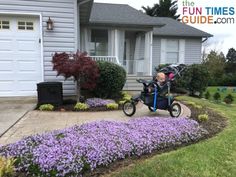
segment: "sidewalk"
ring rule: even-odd
[[[29,110],[33,110],[36,104],[36,102],[34,98],[29,97],[27,98],[14,97],[12,98],[0,98],[0,137],[10,128],[26,114]]]
[[[5,134],[0,138],[0,144],[5,144],[12,143],[16,141],[21,139],[26,136],[43,133],[54,130],[61,129],[75,125],[80,125],[84,123],[95,121],[103,120],[114,121],[128,121],[129,119],[133,119],[139,117],[147,116],[152,117],[171,117],[167,111],[163,111],[159,110],[155,113],[149,111],[147,107],[141,104],[137,105],[137,109],[136,113],[133,117],[129,117],[125,116],[121,110],[117,111],[95,112],[49,112],[31,111],[26,114],[20,121]],[[182,105],[182,112],[181,117],[189,117],[191,113],[189,109],[186,106]]]

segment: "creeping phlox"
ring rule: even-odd
[[[43,176],[77,176],[87,170],[93,170],[100,166],[105,166],[119,159],[123,159],[129,156],[140,156],[143,154],[150,153],[156,150],[176,146],[181,144],[198,140],[208,132],[201,128],[197,122],[193,120],[185,118],[180,118],[176,119],[170,118],[153,118],[145,117],[143,118],[133,119],[127,122],[119,122],[103,121],[84,124],[80,126],[75,126],[63,130],[59,130],[44,134],[26,137],[22,140],[15,143],[0,147],[0,156],[16,158],[16,167],[17,171],[22,171],[30,175]]]

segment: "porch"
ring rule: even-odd
[[[112,62],[124,67],[128,75],[133,76],[152,76],[152,47],[153,35],[152,30],[144,30],[137,29],[139,30],[129,29],[109,29],[90,27],[81,27],[80,42],[80,47],[81,51],[87,51],[91,58],[97,61],[105,61]]]

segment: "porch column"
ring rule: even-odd
[[[109,40],[108,44],[109,48],[108,49],[108,54],[111,56],[116,56],[118,59],[121,65],[122,64],[123,64],[124,47],[125,34],[124,30],[112,29],[113,30],[109,30],[108,37],[108,42]]]
[[[145,43],[144,58],[144,70],[145,74],[150,75],[152,75],[152,56],[153,50],[152,52],[153,36],[153,31],[149,31],[151,32],[146,32],[145,35]]]
[[[83,52],[88,52],[89,54],[89,48],[90,50],[89,46],[89,42],[91,41],[91,29],[90,29],[86,27],[81,27],[80,34],[80,51]]]

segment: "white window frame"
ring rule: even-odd
[[[169,64],[175,64],[179,63],[179,51],[180,53],[179,49],[180,47],[179,40],[177,39],[167,39],[166,44],[166,63]],[[170,54],[173,53],[177,55],[177,59],[176,63],[168,62],[167,59],[168,54]],[[170,49],[168,45],[169,42],[173,42],[177,43],[177,47],[171,49],[171,47]]]
[[[10,21],[8,20],[3,20],[5,19],[1,20],[0,21],[0,30],[10,30]],[[3,24],[3,22],[8,22],[8,24]],[[3,28],[3,26],[7,27],[6,26],[9,28]]]
[[[177,40],[178,40],[178,45],[179,43],[178,49],[179,47],[178,52],[178,62],[175,64],[184,64],[185,62],[185,39],[180,39],[176,39]],[[167,40],[172,40],[172,39],[168,38],[169,39],[161,39],[161,44],[160,59],[160,64],[169,64],[171,63],[167,63],[166,57],[168,49],[167,51]],[[175,39],[173,39],[174,40],[175,40]]]

